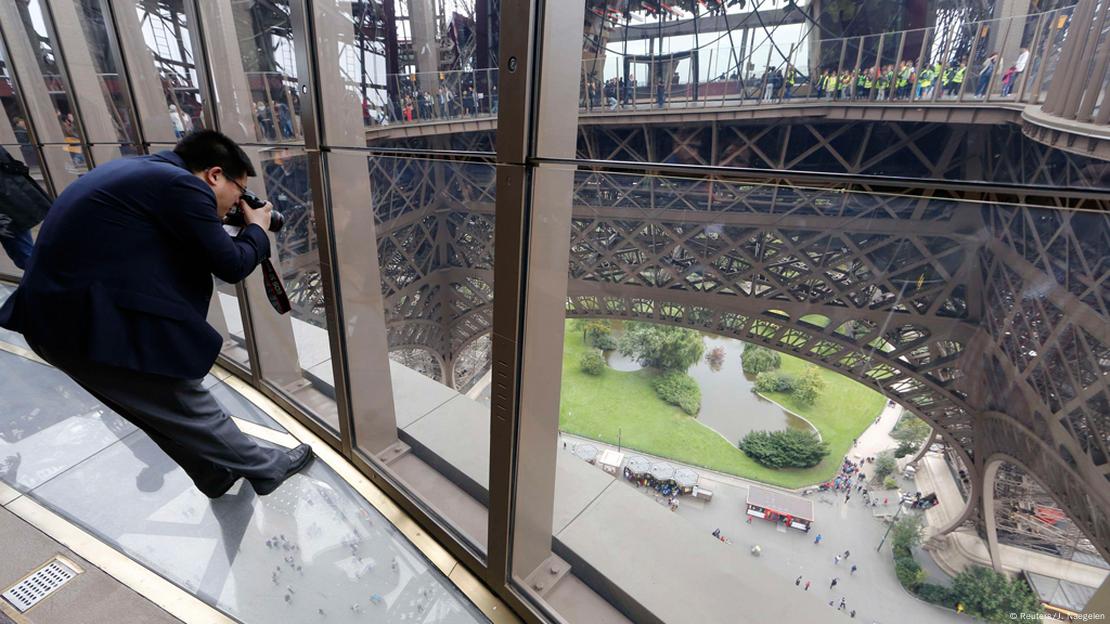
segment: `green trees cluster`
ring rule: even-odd
[[[754,387],[758,392],[764,393],[773,392],[790,393],[794,390],[796,382],[796,377],[789,374],[776,371],[761,372],[757,375]]]
[[[789,393],[800,402],[811,406],[816,400],[825,386],[825,382],[816,366],[809,365],[804,368],[802,374],[797,376],[777,371],[762,372],[756,376],[755,389],[761,393],[772,392]]]
[[[913,556],[912,549],[919,545],[922,539],[923,525],[922,517],[918,515],[904,517],[894,524],[891,530],[891,536],[892,550],[894,555],[896,575],[902,585],[911,592],[915,592],[924,581],[926,574]]]
[[[700,333],[692,329],[636,322],[626,322],[624,332],[618,341],[618,348],[623,355],[634,358],[643,366],[659,369],[661,373],[652,383],[657,395],[664,401],[679,406],[686,414],[695,415],[699,411],[701,400],[700,389],[695,380],[686,373],[687,369],[701,358],[704,352],[704,343]]]
[[[678,406],[686,413],[690,415],[696,415],[700,409],[701,396],[700,388],[694,379],[684,372],[678,371],[671,371],[662,374],[652,380],[652,385],[658,396],[668,403]]]
[[[897,463],[893,453],[889,450],[885,450],[876,455],[875,464],[873,470],[874,476],[877,482],[881,482],[887,477],[893,474],[897,467]]]
[[[973,566],[960,573],[954,578],[950,592],[952,601],[962,603],[967,613],[981,618],[986,621],[999,624],[1017,619],[1027,621],[1036,620],[1035,614],[1043,614],[1043,607],[1025,581],[1021,579],[1012,579],[991,569],[978,566]]]
[[[742,355],[742,368],[745,373],[751,375],[756,375],[776,370],[781,366],[781,355],[777,352],[752,343],[745,343]]]
[[[950,588],[925,582],[925,573],[913,558],[912,549],[921,543],[922,523],[920,514],[902,518],[891,529],[892,550],[894,554],[896,574],[903,586],[924,600],[956,609],[957,604],[962,604],[967,613],[989,622],[1000,624],[1018,619],[1032,621],[1044,609],[1025,581],[1018,579],[1012,579],[991,569],[978,566],[969,567],[954,578]]]
[[[592,346],[603,351],[614,350],[617,346],[617,341],[612,335],[612,327],[610,321],[595,319],[576,319],[571,322],[571,326],[577,330],[582,332],[582,339],[585,344]]]
[[[597,350],[591,350],[582,354],[579,363],[580,369],[584,372],[592,376],[600,376],[604,371],[606,367],[606,362],[601,352]]]
[[[701,358],[704,351],[704,344],[700,333],[692,329],[630,321],[625,323],[624,332],[618,342],[618,348],[622,355],[634,358],[643,366],[656,368],[665,371],[679,371],[684,372]]]
[[[821,376],[816,366],[810,365],[804,368],[802,373],[797,380],[792,394],[799,402],[809,405],[814,403],[825,386],[824,380]]]
[[[931,425],[908,412],[904,412],[892,431],[891,437],[899,443],[894,452],[896,459],[915,453],[928,438],[932,431]]]
[[[817,465],[828,453],[828,445],[814,433],[792,429],[778,431],[751,431],[739,442],[738,447],[755,461],[768,468],[809,468]]]

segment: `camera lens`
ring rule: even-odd
[[[271,218],[269,230],[275,233],[279,232],[284,227],[285,219],[282,213],[276,210],[271,210]]]

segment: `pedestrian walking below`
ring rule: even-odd
[[[845,550],[843,557],[845,559],[849,558],[850,554],[850,552],[849,550]]]
[[[819,534],[815,537],[814,542],[814,544],[818,544],[820,543],[822,539],[822,535],[820,534]]]
[[[807,592],[811,584],[811,581],[807,580],[804,585],[804,590]]]
[[[846,605],[846,600],[843,596],[838,606],[838,610],[842,610],[845,609]]]
[[[854,575],[858,568],[857,565],[853,564],[851,567],[850,572],[851,575]]]
[[[802,577],[801,575],[796,578],[795,583],[796,586],[800,586]]]
[[[841,560],[841,556],[840,555],[836,555],[834,558],[834,565],[838,565],[839,564]]]
[[[830,590],[834,588],[838,583],[838,578],[834,577],[831,581],[830,586]]]

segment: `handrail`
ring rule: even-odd
[[[754,62],[754,50],[739,60],[733,48],[701,49],[676,61],[670,54],[634,65],[649,78],[638,83],[632,70],[627,85],[622,71],[608,75],[604,55],[582,59],[579,111],[597,113],[716,107],[731,108],[792,101],[837,101],[919,106],[923,103],[992,102],[1027,105],[1046,103],[1052,91],[1082,89],[1081,95],[1062,100],[1071,106],[1065,118],[1100,124],[1110,123],[1110,107],[1102,104],[1110,98],[1110,36],[1099,40],[1098,20],[1087,20],[1084,35],[1091,40],[1085,55],[1062,56],[1069,41],[1084,43],[1068,35],[1076,9],[1095,0],[1081,0],[1077,5],[1024,15],[850,37],[820,39],[813,46],[792,45],[791,58],[757,75],[737,75],[734,68]],[[366,126],[497,117],[497,68],[388,75],[362,106]],[[1085,81],[1071,70],[1090,67],[1094,80]],[[1107,2],[1098,9],[1099,18],[1106,15]],[[716,78],[700,79],[705,73]]]

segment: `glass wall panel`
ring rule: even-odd
[[[561,383],[551,548],[576,577],[603,595],[631,621],[729,622],[741,611],[756,619],[819,623],[838,610],[863,621],[954,622],[956,616],[936,611],[902,588],[905,567],[927,570],[928,583],[951,583],[951,575],[935,567],[945,551],[921,551],[884,539],[892,516],[937,531],[964,508],[968,479],[989,478],[969,467],[973,428],[952,414],[968,414],[976,403],[1041,428],[1058,452],[1036,446],[1032,456],[1049,453],[1052,466],[1104,464],[1106,455],[1087,427],[1107,395],[1097,354],[1109,350],[1103,288],[1094,283],[1110,237],[1110,221],[1103,212],[933,198],[909,191],[897,194],[761,183],[718,176],[693,178],[580,169],[575,176],[569,227],[569,263],[564,326],[528,328],[563,335],[559,370],[529,371],[526,361],[523,383]],[[1039,475],[1057,495],[1048,505],[1069,517],[1059,528],[1086,518],[1086,502],[1070,507],[1066,488],[1102,488],[1101,478],[1081,486],[1046,468]],[[540,593],[569,621],[584,621],[582,605],[557,590]],[[1021,509],[1016,494],[999,510],[1008,527],[1032,522],[1034,505]],[[940,435],[935,451],[903,473],[894,458],[913,458],[935,425]],[[1065,431],[1052,425],[1066,413],[1073,426]],[[967,543],[986,547],[979,534],[970,530]],[[1049,248],[1031,244],[1041,237],[1060,241]],[[1097,540],[1095,522],[1080,541]],[[529,484],[520,483],[517,496],[527,501]],[[1040,536],[1065,552],[1063,539]],[[555,285],[538,284],[529,289],[546,292]]]
[[[239,42],[240,62],[249,88],[250,102],[236,103],[240,114],[249,114],[254,120],[255,139],[261,142],[303,142],[300,118],[301,110],[299,80],[297,73],[297,54],[304,54],[304,50],[296,50],[290,18],[290,0],[259,3],[252,0],[219,0],[230,3],[230,10]],[[243,106],[250,106],[250,111],[242,110]]]
[[[205,127],[205,119],[200,78],[193,48],[193,27],[184,0],[166,0],[155,2],[136,0],[135,7],[143,42],[151,55],[165,96],[167,109],[174,132],[179,136],[195,128]]]
[[[60,65],[61,60],[54,42],[48,16],[40,0],[15,3],[20,20],[19,24],[5,25],[5,31],[10,36],[24,38],[34,52],[37,65],[37,76],[33,75],[31,68],[21,69],[29,76],[25,79],[38,79],[43,81],[46,91],[55,114],[55,119],[51,121],[60,128],[65,142],[74,147],[70,148],[76,152],[81,152],[82,135],[79,122],[63,78]],[[84,161],[82,157],[79,167],[84,167]]]
[[[271,202],[284,219],[284,227],[276,234],[272,260],[284,283],[292,306],[292,312],[280,317],[264,300],[252,305],[253,322],[258,326],[264,323],[271,331],[260,333],[257,340],[275,339],[288,341],[284,349],[272,344],[258,344],[260,363],[263,376],[304,406],[309,413],[325,422],[335,433],[339,432],[338,413],[336,409],[330,346],[312,196],[309,179],[309,160],[302,147],[273,147],[257,150],[258,178],[251,180],[250,186]]]
[[[936,10],[929,28],[923,16],[891,5],[864,11],[856,22],[825,14],[821,28],[807,18],[808,10],[782,10],[792,2],[679,4],[662,10],[649,3],[618,10],[588,2],[579,85],[578,156],[583,159],[730,165],[738,167],[1025,184],[1038,175],[1047,185],[1106,188],[1101,165],[1091,156],[1052,148],[1021,132],[1022,121],[1016,108],[1005,108],[1027,90],[1029,102],[1045,97],[1064,47],[1074,5],[1043,11],[1031,4],[1026,12]],[[916,106],[925,100],[935,105],[908,116],[884,116],[880,123],[864,122],[881,107]],[[997,117],[979,116],[964,123],[948,123],[955,111],[990,101]],[[675,133],[701,130],[692,161],[684,156],[691,146]],[[800,116],[818,102],[826,106],[819,121]],[[779,114],[788,114],[783,123],[767,124]],[[1039,165],[1032,170],[1025,165],[1034,154]]]
[[[221,354],[237,365],[246,370],[251,370],[251,363],[237,290],[235,285],[224,282],[218,278],[214,278],[213,300],[210,309],[208,322],[219,331],[224,340],[221,350]]]
[[[498,36],[496,3],[435,3],[428,0],[400,0],[379,6],[363,3],[326,2],[327,10],[338,15],[342,30],[336,40],[339,50],[339,71],[354,106],[360,108],[368,144],[429,148],[433,146],[423,136],[441,133],[452,149],[493,151],[493,123],[498,111],[497,72]],[[411,135],[405,132],[384,132],[386,127],[402,124],[424,124],[467,119],[487,119],[482,132],[460,136],[425,130]]]
[[[12,74],[11,68],[6,50],[0,44],[0,110],[0,142],[12,146],[8,150],[13,156],[21,160],[30,167],[34,167],[41,179],[41,172],[31,130],[29,118],[21,100],[18,86]]]
[[[386,469],[475,549],[485,551],[489,481],[491,353],[490,344],[493,306],[494,166],[488,162],[435,159],[401,158],[342,151],[332,157],[346,172],[361,169],[368,176],[369,198],[348,191],[333,192],[337,255],[342,283],[355,415],[354,444],[366,456],[388,458]],[[383,332],[380,349],[388,349],[388,388],[379,388],[387,377],[376,372],[383,353],[369,354],[354,345],[371,344],[374,332]],[[399,458],[381,453],[393,435],[410,450]],[[372,413],[365,406],[371,397],[391,392],[392,400]],[[395,420],[381,421],[391,411]]]
[[[59,5],[55,12],[55,17],[63,16],[67,19],[76,18],[80,25],[76,28],[71,28],[69,32],[83,33],[83,37],[68,44],[66,54],[75,59],[70,63],[78,74],[93,73],[74,77],[74,84],[97,83],[104,101],[82,105],[82,112],[87,132],[94,143],[111,140],[124,144],[134,144],[138,142],[138,137],[134,114],[129,99],[127,78],[122,76],[118,45],[113,34],[106,0],[77,0],[76,5]]]

